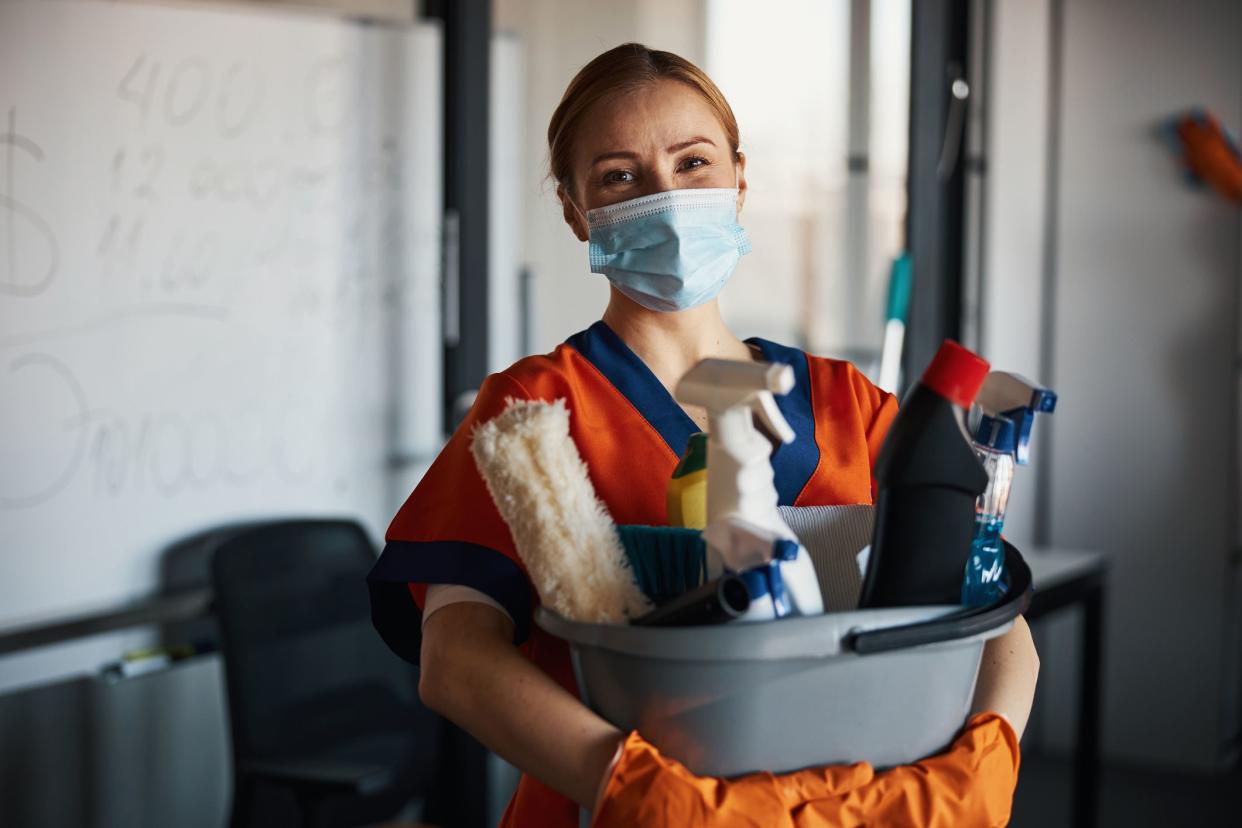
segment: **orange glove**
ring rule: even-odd
[[[677,761],[662,757],[656,748],[632,731],[622,746],[622,753],[606,785],[592,823],[593,828],[631,828],[635,826],[702,828],[742,826],[763,828],[836,828],[840,826],[887,825],[969,828],[976,826],[1003,826],[1008,823],[1019,764],[1019,742],[1007,721],[995,713],[976,714],[946,753],[876,774],[868,762],[809,769],[781,775],[757,773],[731,780],[695,776]]]
[[[1208,183],[1232,201],[1242,204],[1242,160],[1224,132],[1219,122],[1211,113],[1201,111],[1181,118],[1177,124],[1177,133],[1183,145],[1185,163],[1194,174]]]

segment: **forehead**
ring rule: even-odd
[[[588,164],[599,154],[616,151],[629,151],[641,153],[662,151],[666,147],[695,136],[711,138],[720,148],[726,148],[728,140],[718,117],[703,95],[688,85],[674,80],[662,79],[656,82],[598,102],[584,113],[576,143],[575,157],[578,165]]]

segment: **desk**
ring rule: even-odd
[[[1023,555],[1033,575],[1034,591],[1031,604],[1025,615],[1031,623],[1053,612],[1080,603],[1084,612],[1081,630],[1079,708],[1073,766],[1072,799],[1072,825],[1076,828],[1090,828],[1096,824],[1099,775],[1099,717],[1102,661],[1103,616],[1107,566],[1107,559],[1102,553],[1072,550],[1032,549]]]

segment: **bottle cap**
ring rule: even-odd
[[[983,415],[976,431],[974,441],[976,445],[988,448],[996,452],[1016,454],[1017,448],[1017,435],[1014,421],[1006,416],[997,416]]]
[[[969,408],[977,395],[988,373],[990,366],[988,362],[956,342],[946,339],[923,375],[921,384],[962,408]]]

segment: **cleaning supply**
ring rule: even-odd
[[[471,446],[475,462],[500,514],[512,534],[514,545],[543,604],[567,619],[584,622],[621,624],[646,613],[653,607],[636,582],[611,517],[597,496],[569,430],[569,411],[563,399],[552,402],[512,400],[502,413],[475,429]]]
[[[985,417],[976,436],[975,451],[989,478],[986,489],[977,499],[975,530],[961,586],[961,604],[974,607],[985,606],[1004,595],[1005,589],[1001,532],[1014,469],[1012,446],[1014,429],[1012,421],[1002,416]]]
[[[793,442],[794,433],[776,405],[773,393],[787,394],[794,385],[793,368],[783,364],[706,359],[688,371],[677,384],[675,396],[681,402],[706,408],[709,418],[707,485],[707,523],[703,534],[708,545],[708,574],[714,577],[726,569],[744,574],[755,567],[764,567],[748,579],[748,586],[766,588],[762,593],[752,592],[752,606],[744,620],[763,620],[788,614],[813,615],[823,612],[822,597],[811,560],[777,510],[778,500],[770,458],[774,439],[780,443]],[[760,433],[757,422],[771,438]]]
[[[1014,619],[1030,605],[1030,570],[1016,549],[1005,545],[1011,587],[998,605],[972,610],[941,606],[880,608],[788,618],[772,623],[727,623],[678,628],[576,624],[540,608],[534,618],[541,629],[567,642],[578,694],[590,708],[623,732],[636,728],[655,745],[696,774],[729,777],[754,771],[782,772],[831,763],[867,761],[882,767],[908,763],[943,749],[959,731],[970,708],[985,644],[1011,630]]]
[[[742,618],[748,611],[751,603],[750,590],[742,577],[735,574],[725,574],[661,605],[651,612],[635,620],[635,626],[700,626],[724,623]]]
[[[690,435],[685,453],[673,472],[667,488],[667,520],[670,526],[691,528],[701,530],[706,527],[707,491],[707,449],[708,435],[702,431]]]
[[[636,582],[646,595],[657,606],[661,606],[706,582],[706,550],[701,531],[689,528],[658,526],[620,525],[617,529]]]
[[[795,564],[801,548],[797,541],[777,537],[773,542],[773,559],[765,564],[752,567],[739,574],[746,586],[755,608],[745,616],[744,620],[758,621],[784,617],[795,613],[791,596],[784,583],[784,566]],[[810,556],[802,550],[808,562]],[[822,613],[822,602],[818,611]]]
[[[865,563],[859,561],[860,552],[869,546],[874,524],[874,507],[870,504],[849,504],[851,505],[780,506],[779,511],[811,558],[821,591],[826,612],[846,612],[857,609]]]
[[[993,372],[988,375],[976,400],[983,413],[975,434],[975,452],[989,477],[987,487],[977,500],[975,532],[961,587],[961,603],[971,607],[986,606],[1004,595],[1004,555],[1001,537],[1009,494],[1016,465],[1026,465],[1029,461],[1029,444],[1033,422],[1037,413],[1053,413],[1057,400],[1055,392],[1038,386],[1021,376],[1004,372]]]
[[[966,415],[990,368],[985,360],[955,342],[947,339],[902,405],[883,444],[874,469],[878,485],[874,531],[860,603],[862,608],[954,604],[960,599],[962,573],[974,533],[975,503],[989,479],[974,453],[965,422]]]

